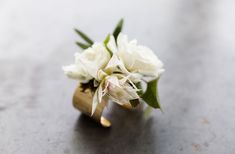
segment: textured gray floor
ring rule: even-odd
[[[0,0],[0,154],[78,154],[130,153],[187,154],[235,154],[235,148],[235,35],[234,0],[160,0],[144,1],[130,0],[108,1],[46,0],[35,1],[29,0]],[[141,111],[127,111],[112,105],[108,110],[108,114],[114,126],[110,129],[103,129],[75,110],[71,104],[72,94],[76,86],[76,81],[68,80],[63,74],[60,66],[70,64],[73,60],[73,54],[80,50],[73,44],[77,37],[71,29],[78,27],[92,36],[95,40],[102,41],[107,33],[111,31],[116,23],[122,17],[126,19],[124,31],[132,38],[137,38],[139,42],[152,48],[164,62],[166,71],[159,83],[160,94],[164,113],[155,110],[149,119],[144,119]]]

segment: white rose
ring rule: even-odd
[[[110,55],[102,43],[94,43],[91,47],[85,50],[81,53],[75,53],[75,64],[69,66],[63,67],[63,69],[66,75],[71,78],[76,79],[83,83],[85,83],[89,81],[89,80],[93,78],[97,79],[97,75],[99,70],[104,68],[106,66],[110,59]]]
[[[136,40],[131,40],[133,41],[128,42],[128,36],[121,33],[120,33],[117,39],[117,46],[115,46],[115,42],[113,37],[111,37],[109,44],[108,42],[108,47],[114,52],[118,55],[118,56],[123,62],[128,71],[135,73],[140,73],[144,75],[158,77],[164,72],[163,65],[163,64],[153,52],[152,50],[144,46],[138,45]]]
[[[71,65],[62,67],[62,70],[63,68],[65,74],[70,78],[77,80],[81,83],[86,83],[90,80],[92,79],[92,75],[91,77],[86,70],[81,66],[83,65],[77,65],[73,64]]]

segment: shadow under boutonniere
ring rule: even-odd
[[[98,124],[93,122],[91,118],[83,114],[80,115],[75,126],[75,140],[74,144],[83,144],[85,149],[89,153],[110,153],[112,150],[112,153],[133,153],[134,151],[138,151],[138,153],[149,151],[151,153],[155,153],[155,144],[154,146],[155,140],[154,131],[152,128],[153,120],[151,117],[147,119],[143,117],[143,111],[139,108],[130,110],[124,109],[118,105],[112,104],[108,109],[108,113],[104,113],[106,117],[113,121],[113,126],[110,128],[105,128]]]

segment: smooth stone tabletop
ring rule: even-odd
[[[16,0],[0,0],[0,154],[120,154],[235,154],[235,17],[235,1],[229,0],[151,0],[148,1],[126,0],[114,1],[110,0],[88,1],[68,0],[42,0],[38,1],[26,0],[22,1]],[[81,50],[73,43],[80,38],[72,31],[75,26],[86,32],[95,40],[102,41],[108,33],[113,31],[114,26],[122,16],[125,20],[124,33],[128,34],[131,40],[135,38],[142,44],[150,47],[159,57],[164,62],[166,70],[159,83],[159,88],[163,111],[155,110],[149,118],[144,118],[141,110],[127,111],[115,105],[110,105],[106,111],[108,116],[112,122],[112,128],[108,129],[102,128],[85,116],[81,116],[79,112],[72,107],[72,95],[77,85],[76,81],[67,79],[60,67],[74,62],[74,53]]]

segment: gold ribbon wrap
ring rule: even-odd
[[[102,116],[103,111],[105,106],[107,102],[103,99],[102,98],[102,102],[98,104],[95,111],[93,115],[91,116],[92,108],[92,102],[93,98],[91,92],[88,90],[87,90],[84,92],[82,92],[81,88],[77,87],[73,96],[73,106],[77,109],[79,110],[84,114],[91,117],[91,118],[102,125],[104,127],[109,127],[111,126],[111,122]]]
[[[92,109],[92,105],[93,97],[90,90],[87,90],[84,92],[83,93],[80,87],[77,87],[73,96],[73,106],[77,109],[79,110],[84,114],[91,117],[94,120],[99,123],[104,127],[109,127],[111,126],[111,122],[104,117],[102,115],[104,109],[106,104],[108,102],[103,99],[102,98],[102,102],[98,104],[95,111],[93,115],[91,116]],[[133,108],[130,103],[126,103],[120,106],[127,109],[133,109]]]

